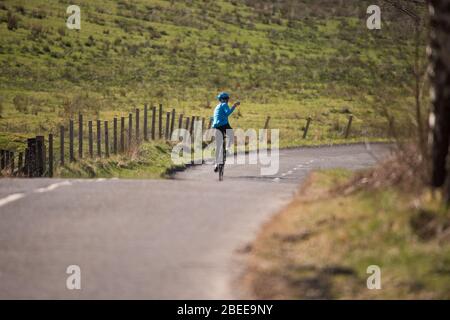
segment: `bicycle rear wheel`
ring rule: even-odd
[[[220,152],[222,152],[222,157],[221,162],[223,162],[218,165],[219,178],[219,181],[223,181],[224,171],[225,164],[226,158],[226,136],[223,132],[222,134],[223,140],[222,149]]]
[[[223,181],[224,168],[224,164],[220,164],[219,167],[219,181]]]

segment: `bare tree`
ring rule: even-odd
[[[423,62],[421,49],[423,48],[423,36],[427,22],[423,14],[426,3],[424,0],[382,0],[387,4],[393,7],[400,12],[409,17],[413,24],[414,28],[414,50],[412,71],[414,78],[414,83],[415,113],[415,118],[417,126],[417,136],[419,148],[423,157],[426,158],[428,155],[426,143],[426,133],[427,133],[422,102],[423,89],[426,82],[426,77],[427,64]]]
[[[431,29],[430,35],[429,54],[430,63],[429,76],[432,87],[431,91],[432,109],[430,116],[430,129],[432,166],[431,183],[433,187],[438,188],[447,185],[446,198],[448,204],[450,204],[450,190],[449,186],[450,182],[447,165],[449,148],[450,122],[450,0],[429,0],[430,25]]]
[[[450,175],[448,171],[450,139],[450,0],[427,0],[426,2],[422,0],[384,0],[416,21],[418,26],[421,22],[420,17],[418,17],[409,5],[414,4],[420,5],[427,4],[429,9],[429,15],[430,37],[428,50],[429,60],[428,77],[430,81],[431,89],[431,110],[429,116],[429,140],[431,148],[431,186],[435,188],[441,188],[445,186],[446,203],[450,205]],[[418,120],[421,116],[420,95],[417,90],[420,86],[418,81],[420,77],[417,72],[420,68],[416,62],[415,66],[416,74],[416,105],[416,111]]]

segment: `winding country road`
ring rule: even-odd
[[[127,298],[148,299],[227,299],[239,297],[241,293],[231,284],[242,268],[239,250],[252,240],[261,224],[289,201],[301,182],[312,169],[338,167],[357,169],[373,165],[375,160],[362,145],[280,150],[280,172],[274,176],[260,177],[258,165],[230,165],[225,168],[225,182],[219,183],[210,166],[198,166],[176,174],[172,180],[128,180],[108,179],[86,180],[38,179],[0,179],[0,298],[29,298],[36,299],[59,298],[80,299]],[[66,285],[66,267],[77,264],[81,269],[81,290],[67,290]],[[380,157],[388,152],[387,146],[373,145],[373,152]]]

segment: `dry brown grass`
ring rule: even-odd
[[[450,263],[450,220],[438,205],[439,201],[433,198],[416,176],[422,165],[412,153],[405,153],[388,160],[380,167],[353,175],[339,170],[313,173],[304,185],[295,199],[290,204],[263,227],[255,241],[250,245],[247,260],[247,269],[240,281],[249,293],[246,298],[269,299],[423,299],[450,298],[450,272],[446,266]],[[366,286],[366,268],[373,264],[382,267],[382,290],[368,290]],[[405,192],[409,185],[416,193]]]
[[[394,187],[402,191],[418,194],[420,194],[426,186],[427,176],[427,170],[425,161],[421,157],[420,153],[415,145],[407,145],[398,150],[394,155],[375,168],[357,173],[345,184],[337,186],[334,192],[348,194],[361,190],[377,190],[389,187]]]

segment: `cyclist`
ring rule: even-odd
[[[224,141],[225,136],[227,136],[227,148],[232,144],[233,138],[232,129],[229,123],[228,118],[239,104],[241,103],[237,102],[230,108],[228,104],[230,98],[229,94],[225,92],[221,92],[217,97],[220,103],[216,107],[214,111],[214,115],[213,120],[212,127],[216,129],[216,163],[214,168],[214,172],[218,172],[218,164],[223,162],[223,154],[222,149],[223,145],[219,143]]]

